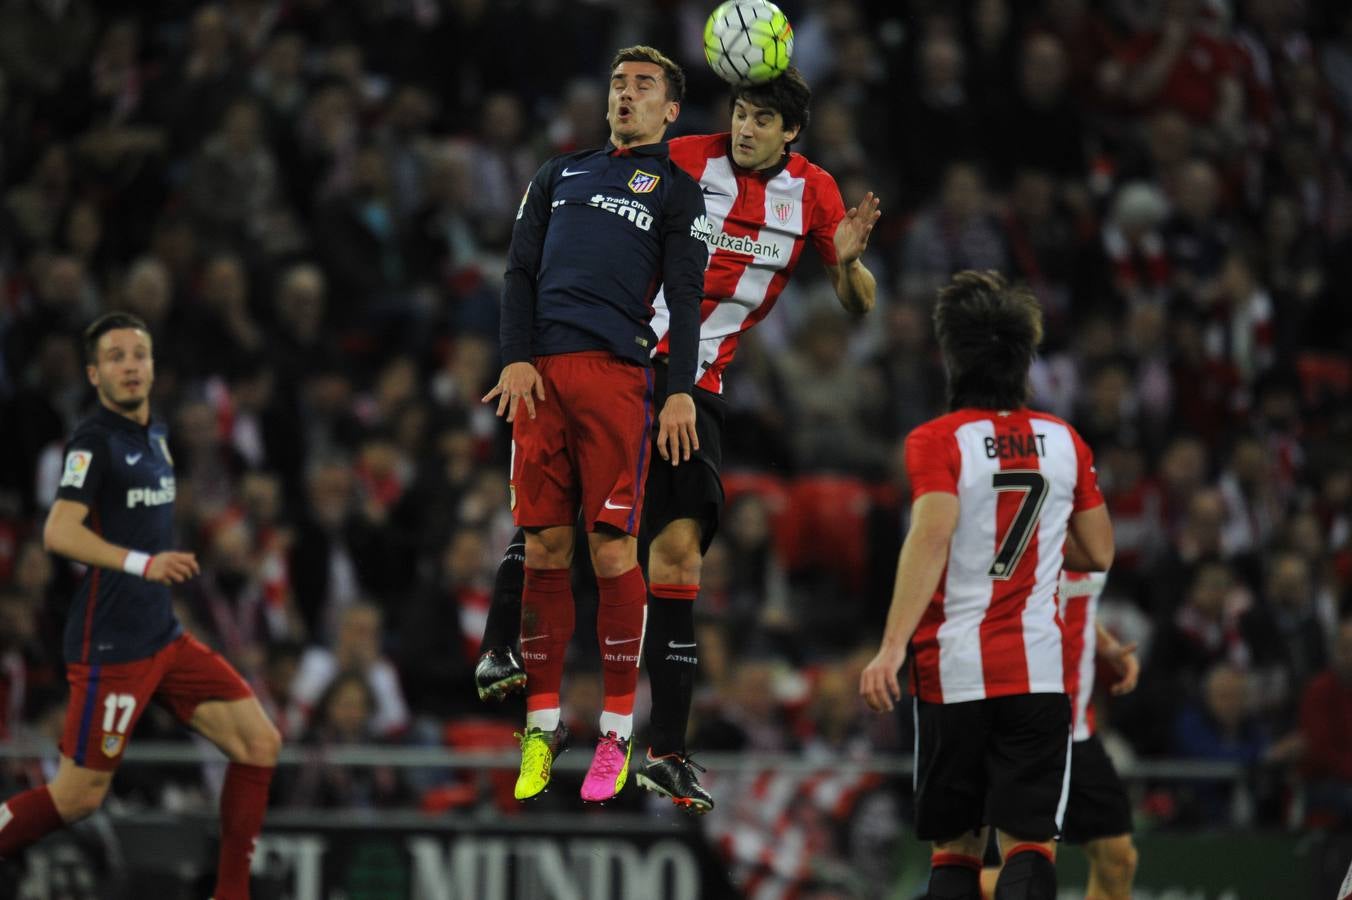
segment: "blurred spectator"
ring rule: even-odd
[[[1243,613],[1239,625],[1252,652],[1252,666],[1262,677],[1262,710],[1276,727],[1284,731],[1294,723],[1301,686],[1306,684],[1325,667],[1329,641],[1316,609],[1310,571],[1306,560],[1293,551],[1280,551],[1269,558],[1264,588],[1253,608]]]
[[[1198,126],[1215,128],[1231,141],[1239,137],[1243,107],[1242,89],[1235,74],[1236,64],[1233,48],[1206,31],[1202,19],[1205,14],[1200,0],[1164,0],[1162,25],[1135,36],[1123,48],[1121,59],[1126,68],[1121,95],[1131,107],[1149,109],[1164,107],[1177,109]]]
[[[917,72],[901,81],[905,88],[895,96],[900,105],[899,114],[892,114],[892,145],[899,148],[898,155],[908,205],[930,200],[934,186],[940,183],[944,168],[954,162],[975,159],[981,148],[977,111],[968,97],[964,79],[965,53],[957,37],[938,27],[932,26],[920,39],[915,54]]]
[[[1014,171],[1025,168],[1043,171],[1058,179],[1074,179],[1084,174],[1086,169],[1083,121],[1068,84],[1069,64],[1064,46],[1057,36],[1041,32],[1032,32],[1023,41],[1018,62],[1016,89],[1011,100],[992,111],[996,117],[986,126],[1005,137],[999,144],[988,143],[985,153],[1007,184]]]
[[[1101,238],[1101,280],[1112,289],[1109,295],[1116,303],[1115,312],[1119,313],[1140,304],[1160,304],[1167,298],[1171,280],[1171,269],[1161,229],[1168,213],[1167,201],[1157,187],[1147,182],[1138,181],[1124,184],[1113,199],[1111,210],[1104,223]]]
[[[1305,781],[1306,825],[1313,827],[1347,827],[1352,821],[1352,620],[1344,620],[1338,629],[1334,643],[1331,666],[1308,682],[1301,697],[1299,719],[1300,734],[1303,740],[1302,775]]]
[[[1237,584],[1232,570],[1223,562],[1213,558],[1198,563],[1189,582],[1183,605],[1162,624],[1154,641],[1149,668],[1157,675],[1174,677],[1177,687],[1186,689],[1197,684],[1202,675],[1214,666],[1222,663],[1238,668],[1248,668],[1253,658],[1239,623],[1248,605],[1248,597]]]
[[[291,691],[291,707],[288,714],[289,733],[317,730],[321,733],[326,723],[325,700],[330,699],[333,686],[346,678],[355,677],[368,689],[361,718],[347,717],[339,733],[351,741],[363,734],[383,739],[396,737],[409,727],[410,718],[398,671],[381,650],[382,618],[379,608],[367,603],[355,603],[340,614],[332,648],[314,643],[302,655]]]
[[[311,762],[295,770],[278,788],[278,793],[287,805],[326,809],[370,809],[403,805],[411,799],[397,769],[376,765],[349,766],[325,761],[323,751],[348,745],[368,744],[385,738],[378,725],[379,699],[361,671],[341,671],[332,678],[315,704],[315,714],[301,741],[303,748],[313,748],[315,755]]]
[[[1221,270],[1226,247],[1231,243],[1231,230],[1226,219],[1220,215],[1221,187],[1219,177],[1214,167],[1204,159],[1194,158],[1179,166],[1171,195],[1173,212],[1162,228],[1162,233],[1176,290],[1192,293]]]
[[[40,336],[31,362],[17,389],[7,402],[0,402],[0,429],[7,437],[0,445],[0,483],[19,497],[21,512],[31,515],[38,510],[37,490],[39,465],[44,455],[61,446],[78,418],[88,387],[83,368],[83,351],[74,337],[60,332]]]
[[[953,274],[963,269],[1002,270],[1006,267],[1006,250],[996,220],[991,212],[981,171],[971,163],[955,162],[948,165],[942,175],[942,187],[938,202],[919,214],[905,242],[900,266],[902,299],[930,303],[936,290]]]
[[[1200,700],[1186,704],[1175,721],[1173,752],[1184,757],[1253,766],[1261,761],[1269,743],[1269,736],[1261,723],[1252,713],[1253,705],[1246,674],[1231,664],[1219,663],[1205,671]],[[1223,822],[1231,818],[1234,805],[1242,800],[1224,781],[1196,783],[1193,788],[1194,820],[1196,824]]]
[[[227,109],[217,131],[209,137],[193,165],[187,190],[191,210],[206,241],[215,246],[259,245],[265,240],[276,241],[281,237],[277,232],[279,209],[277,164],[264,139],[262,115],[258,103],[250,98],[233,101]]]
[[[443,717],[484,712],[474,691],[472,674],[477,658],[493,590],[495,550],[476,529],[463,528],[454,532],[444,547],[436,570],[419,587],[408,607],[401,612],[399,667],[408,686],[408,696],[411,707]]]
[[[795,337],[796,347],[781,361],[780,370],[785,389],[795,400],[790,432],[796,461],[802,469],[873,474],[881,471],[885,462],[885,446],[865,432],[863,424],[874,410],[879,388],[851,365],[847,355],[848,325],[839,311],[829,310],[811,316],[799,329]]]
[[[392,542],[396,536],[369,516],[374,507],[359,502],[352,467],[344,458],[323,456],[313,462],[306,476],[305,516],[299,521],[289,560],[297,605],[311,639],[322,640],[336,633],[337,624],[346,609],[393,579],[389,572],[401,564]]]

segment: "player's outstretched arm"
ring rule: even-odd
[[[836,293],[843,307],[849,312],[859,314],[867,313],[874,307],[876,296],[876,282],[874,276],[862,263],[861,259],[873,229],[880,216],[880,199],[869,191],[858,206],[850,208],[838,224],[833,239],[838,264],[827,267]]]
[[[86,565],[126,572],[162,584],[174,584],[186,581],[201,572],[194,554],[174,551],[150,554],[112,544],[83,524],[89,513],[89,506],[77,501],[57,499],[49,512],[43,531],[44,549]]]
[[[913,504],[911,525],[900,555],[891,604],[880,649],[861,675],[860,693],[874,711],[891,710],[901,696],[898,672],[905,660],[907,646],[938,585],[947,562],[950,542],[957,525],[959,505],[957,495],[934,490],[921,496]]]

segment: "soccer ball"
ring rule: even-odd
[[[766,82],[782,74],[788,66],[793,48],[793,32],[787,17],[777,6],[767,0],[728,0],[716,8],[707,19],[704,31],[704,46],[706,58],[715,73],[728,82],[735,85]]]

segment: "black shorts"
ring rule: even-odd
[[[1067,767],[1070,762],[1071,709],[1065,694],[1040,693],[1016,695],[951,704],[915,702],[916,729],[915,798],[917,838],[929,841],[949,841],[978,830],[986,824],[1026,841],[1047,841],[1059,835],[1067,796]]]
[[[697,387],[693,393],[696,406],[696,429],[700,447],[687,462],[675,467],[654,452],[646,481],[641,534],[648,540],[660,533],[667,524],[678,519],[689,518],[699,522],[701,529],[701,553],[706,552],[718,528],[724,505],[724,489],[719,475],[722,457],[722,439],[727,406],[722,397]],[[655,381],[654,386],[655,408],[660,411],[665,401],[667,368],[663,362],[654,364]],[[653,436],[657,434],[657,423],[654,419]]]
[[[1125,787],[1098,736],[1094,735],[1086,740],[1076,742],[1072,745],[1070,791],[1063,826],[1063,839],[1069,843],[1081,844],[1096,839],[1130,834],[1132,830],[1131,807]]]

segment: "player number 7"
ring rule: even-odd
[[[1012,491],[1022,491],[1023,495],[1014,518],[1001,541],[997,552],[988,572],[988,576],[1000,580],[1007,580],[1012,577],[1027,547],[1048,491],[1046,480],[1041,473],[1035,470],[1003,470],[992,474],[992,485],[995,492]]]
[[[105,697],[104,707],[103,732],[108,733],[116,733],[125,734],[136,705],[136,699],[134,695],[128,694],[110,694]],[[121,716],[116,715],[121,709]]]

